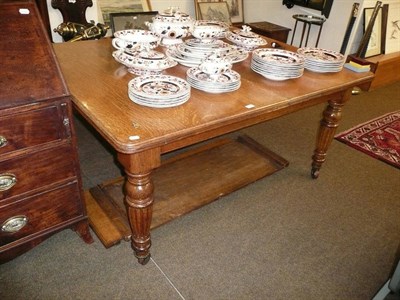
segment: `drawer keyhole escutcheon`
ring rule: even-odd
[[[0,148],[6,146],[8,142],[6,138],[4,136],[0,135]]]
[[[0,191],[4,191],[8,190],[14,186],[17,182],[17,179],[15,175],[14,174],[10,174],[6,173],[8,174],[0,174]]]
[[[13,233],[17,232],[23,228],[28,222],[28,218],[26,216],[22,215],[17,215],[19,216],[14,216],[8,219],[3,223],[1,227],[1,231],[9,233]]]

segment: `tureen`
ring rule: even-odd
[[[114,32],[114,39],[112,40],[112,44],[116,49],[130,51],[150,50],[155,48],[159,45],[160,41],[160,36],[152,31],[146,30],[134,29],[132,30],[122,30]]]
[[[182,39],[189,35],[193,28],[194,21],[188,14],[180,12],[174,8],[170,8],[162,13],[158,14],[154,17],[152,22],[146,22],[146,24],[152,32],[158,33],[161,37],[161,45],[167,46],[182,43]]]
[[[219,21],[198,20],[194,22],[194,24],[193,28],[191,32],[192,36],[201,40],[202,42],[213,41],[213,39],[223,38],[228,30],[229,29],[229,25],[223,22]]]
[[[144,51],[132,53],[121,50],[117,50],[112,53],[113,56],[116,61],[128,67],[128,72],[138,75],[152,75],[161,73],[164,70],[175,66],[178,64],[174,60],[164,54],[164,53],[152,50],[148,51]]]
[[[251,27],[244,25],[241,30],[235,30],[232,32],[228,32],[226,36],[227,39],[237,45],[246,49],[250,51],[255,49],[260,46],[266,45],[267,41],[263,38],[257,34],[253,32],[251,32]]]

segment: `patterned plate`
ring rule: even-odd
[[[329,63],[340,62],[344,61],[345,57],[340,53],[332,50],[328,50],[319,48],[312,48],[307,47],[303,48],[298,48],[297,53],[303,56],[308,60],[324,62]]]
[[[257,49],[252,52],[253,58],[257,60],[271,64],[278,65],[300,65],[304,64],[304,60],[299,54],[289,51],[279,49],[263,48],[261,49]]]
[[[139,96],[151,100],[151,99],[170,100],[178,98],[181,96],[186,95],[190,93],[190,86],[187,81],[177,77],[168,75],[151,75],[149,76],[137,77],[131,80],[128,84],[129,89],[129,93],[138,95]]]

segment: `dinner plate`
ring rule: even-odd
[[[185,103],[190,97],[190,86],[188,82],[178,77],[167,75],[149,75],[147,76],[140,76],[133,79],[128,83],[128,95],[131,100],[138,104],[153,107],[173,107]]]

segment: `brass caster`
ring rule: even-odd
[[[138,258],[138,262],[142,265],[145,265],[149,262],[150,258],[150,254],[146,255],[148,256],[142,258]]]
[[[317,179],[319,177],[319,173],[320,173],[319,169],[314,169],[314,167],[311,171],[311,176],[313,179]]]

